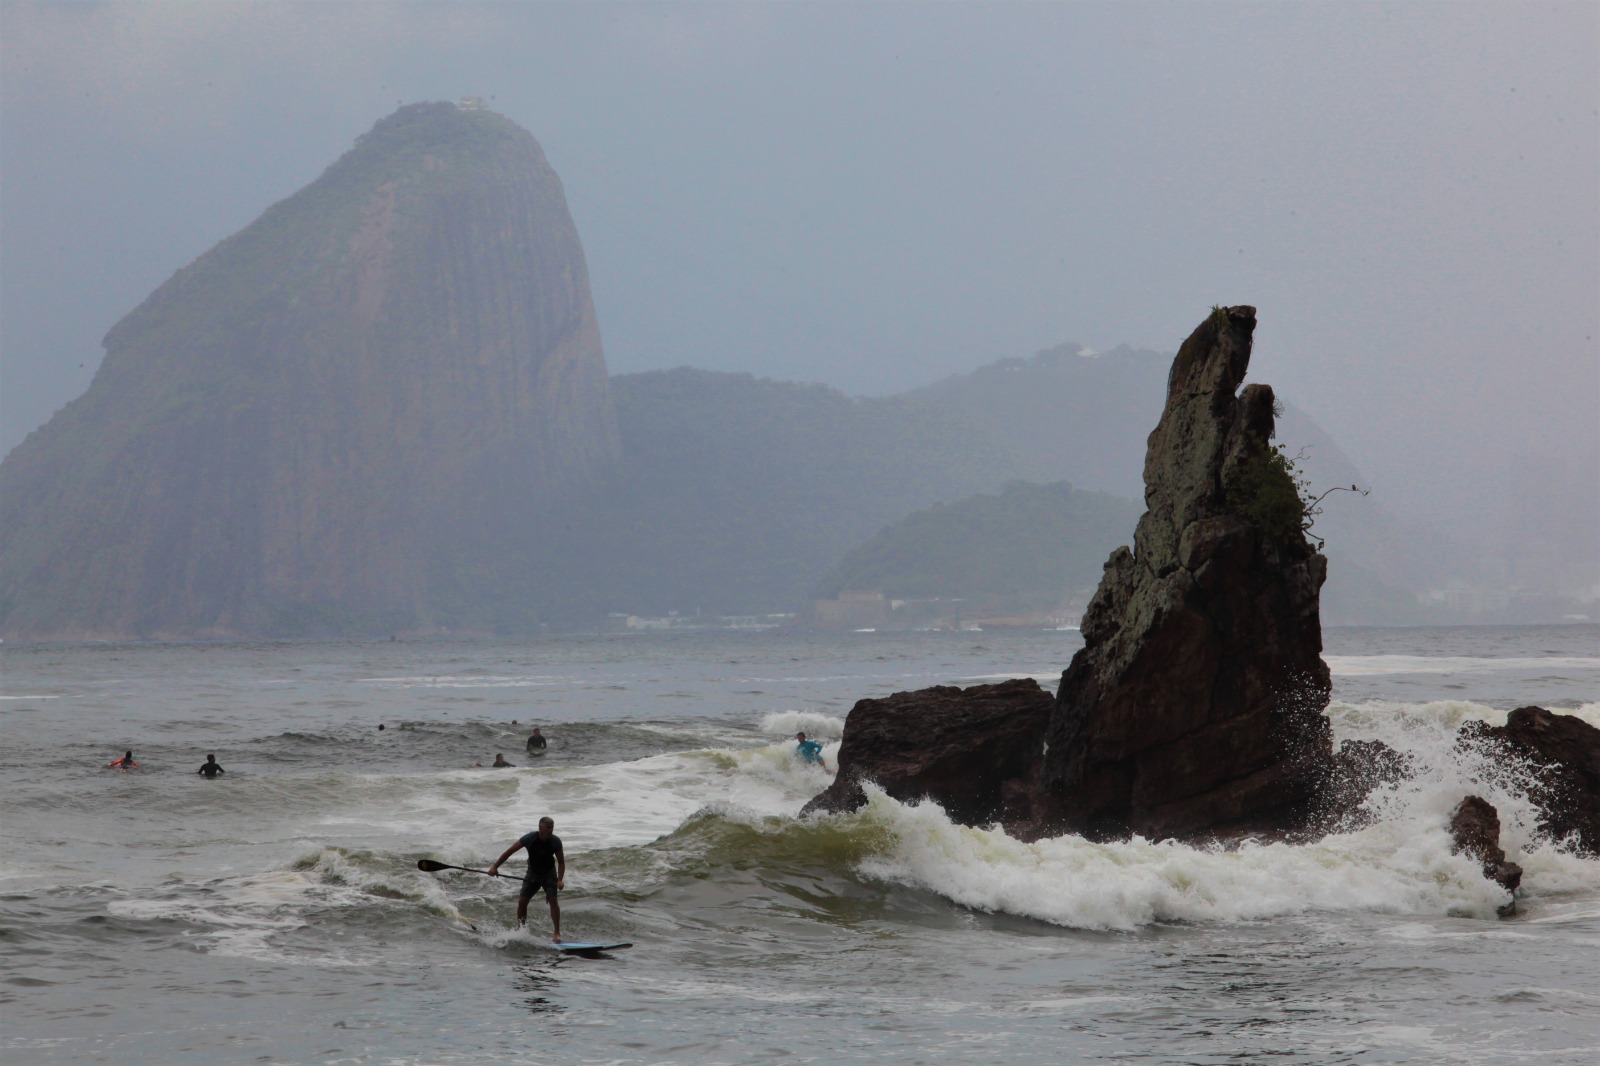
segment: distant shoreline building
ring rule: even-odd
[[[816,626],[826,628],[851,628],[874,627],[884,624],[888,620],[890,605],[884,594],[880,591],[845,590],[840,592],[836,598],[829,600],[817,600],[813,602],[812,621]]]

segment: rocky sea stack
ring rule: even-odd
[[[461,627],[493,628],[537,598],[537,588],[506,585],[507,574],[538,574],[528,562],[561,495],[591,483],[616,463],[619,445],[584,256],[561,186],[534,138],[501,115],[475,107],[433,102],[405,107],[377,124],[317,180],[178,272],[107,334],[105,358],[89,390],[27,439],[0,466],[1,635],[8,638],[294,636]]]
[[[1034,790],[1033,821],[1098,836],[1163,836],[1291,824],[1312,800],[1332,758],[1326,708],[1331,676],[1321,657],[1319,594],[1327,564],[1303,533],[1303,507],[1292,472],[1272,446],[1275,400],[1270,386],[1255,383],[1239,391],[1250,359],[1255,310],[1240,306],[1216,309],[1181,346],[1169,374],[1165,408],[1149,441],[1144,473],[1147,509],[1137,525],[1133,548],[1114,551],[1081,624],[1085,643],[1063,675]]]
[[[846,724],[839,777],[875,781],[895,796],[918,789],[953,813],[980,809],[1024,836],[1071,831],[1098,838],[1292,830],[1308,816],[1332,762],[1329,722],[1323,714],[1331,683],[1322,653],[1318,600],[1327,565],[1305,536],[1302,502],[1292,472],[1272,445],[1275,398],[1266,384],[1239,389],[1250,359],[1255,309],[1243,306],[1216,310],[1185,340],[1171,368],[1164,411],[1149,440],[1145,469],[1146,507],[1132,546],[1114,551],[1081,625],[1086,645],[1072,660],[1049,714],[1016,720],[1033,728],[1030,759],[970,760],[966,777],[926,773],[891,753],[917,749],[916,736],[941,736],[932,719],[969,713],[963,702],[993,702],[988,689],[973,689],[966,700],[942,688],[857,704]],[[861,786],[845,779],[813,802],[812,809],[839,810],[860,804]]]

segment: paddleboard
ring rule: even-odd
[[[624,942],[614,943],[564,941],[550,945],[555,949],[567,954],[591,954],[606,951],[627,948],[632,946],[631,942]]]

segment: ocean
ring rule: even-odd
[[[1420,760],[1417,778],[1371,797],[1372,824],[1309,845],[1259,844],[1225,852],[1147,841],[1097,845],[1072,836],[1030,843],[951,823],[937,807],[875,796],[860,814],[799,821],[795,813],[830,777],[793,756],[796,730],[822,738],[830,768],[852,702],[901,690],[1029,675],[1052,687],[1080,641],[1075,632],[911,633],[666,632],[495,642],[7,645],[0,649],[0,1058],[6,1063],[945,1063],[994,1062],[1593,1063],[1600,1059],[1600,865],[1537,837],[1521,774],[1453,746],[1456,727],[1531,702],[1600,722],[1600,626],[1327,630],[1335,738],[1380,738]],[[565,957],[551,951],[545,902],[534,899],[528,930],[514,928],[515,880],[417,870],[419,858],[482,868],[548,813],[570,864],[561,909],[566,937],[633,942],[606,958]],[[1527,869],[1516,918],[1495,918],[1505,895],[1448,848],[1447,815],[1471,791],[1499,807],[1506,850]],[[552,745],[541,759],[522,750],[534,724]],[[142,769],[124,774],[104,766],[131,747]],[[212,751],[227,773],[209,782],[194,772]],[[485,770],[499,751],[516,767]]]

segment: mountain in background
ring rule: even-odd
[[[377,632],[486,621],[470,590],[492,586],[499,597],[490,613],[536,592],[537,576],[506,562],[536,554],[541,528],[566,492],[585,490],[615,466],[620,449],[584,256],[559,181],[533,137],[499,115],[466,104],[409,105],[379,122],[319,178],[183,269],[108,332],[104,360],[88,391],[32,434],[0,464],[0,634],[38,637],[290,635],[325,632]]]
[[[1012,452],[1018,477],[1037,482],[1069,481],[1076,487],[1137,499],[1142,495],[1146,440],[1162,409],[1172,355],[1124,347],[1097,354],[1075,343],[1064,343],[1028,358],[1007,358],[902,395],[903,401],[978,429]],[[1442,537],[1400,519],[1378,491],[1366,497],[1336,491],[1328,497],[1312,531],[1325,538],[1331,573],[1322,595],[1323,618],[1330,624],[1373,623],[1403,624],[1444,619],[1418,605],[1417,591],[1443,579],[1459,564]],[[1285,444],[1317,494],[1338,486],[1372,487],[1336,443],[1299,408],[1286,402],[1277,424],[1278,441]]]
[[[592,612],[740,614],[799,609],[819,576],[867,537],[918,508],[995,488],[1017,475],[1015,456],[965,421],[895,399],[854,399],[833,388],[759,379],[751,375],[683,369],[618,376],[611,381],[622,442],[620,474],[596,509],[572,520],[585,538],[570,554],[568,606]]]
[[[1075,344],[990,365],[896,397],[859,399],[831,389],[686,368],[608,378],[581,245],[558,179],[533,137],[505,118],[468,102],[409,105],[379,122],[317,180],[182,269],[111,330],[92,386],[0,462],[0,635],[7,638],[372,636],[399,633],[523,632],[600,622],[609,612],[741,614],[803,610],[816,593],[873,583],[892,595],[945,597],[1046,610],[1078,589],[1081,571],[1125,541],[1137,512],[1141,488],[1146,436],[1163,408],[1169,355],[1123,348],[1095,356]],[[1439,541],[1403,527],[1376,496],[1333,496],[1317,526],[1333,564],[1322,602],[1328,622],[1443,620],[1418,611],[1415,587],[1440,569]],[[1364,481],[1331,440],[1291,406],[1278,424],[1316,489]]]
[[[955,609],[968,620],[1028,619],[1075,625],[1101,577],[1109,551],[1129,538],[1143,508],[1130,499],[1076,489],[1064,482],[1044,485],[1013,481],[996,494],[980,494],[914,512],[879,532],[822,577],[813,593],[818,600],[834,599],[853,590],[873,590],[892,602],[906,600],[891,615],[903,623],[953,623]]]

